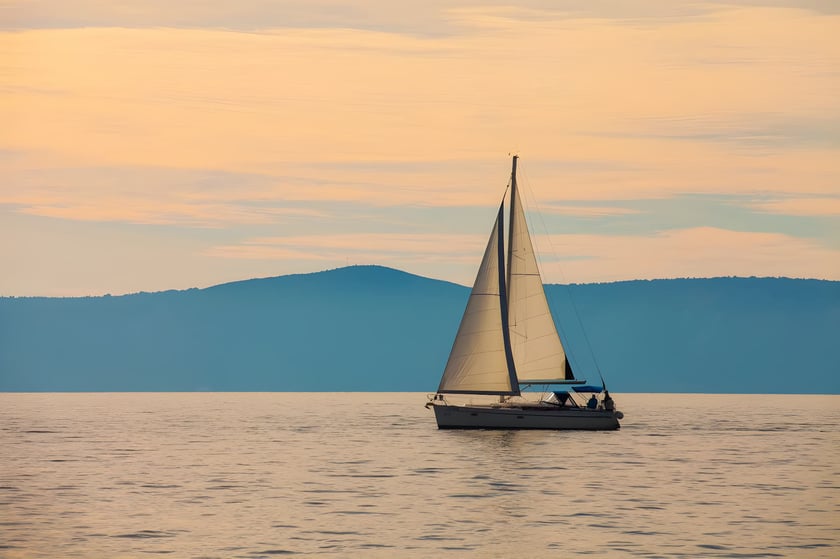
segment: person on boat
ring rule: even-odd
[[[608,411],[615,411],[615,405],[614,401],[609,394],[607,390],[604,391],[605,394],[604,401],[603,400],[604,409]]]
[[[596,394],[593,394],[587,403],[587,408],[592,409],[596,409],[598,404],[598,401],[595,395]]]

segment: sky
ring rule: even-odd
[[[470,286],[510,174],[510,154],[520,154],[519,177],[546,283],[591,282],[680,277],[775,276],[840,279],[840,2],[767,0],[717,2],[541,0],[512,3],[489,0],[429,0],[422,2],[311,0],[170,1],[158,0],[0,0],[0,296],[81,296],[202,287],[242,279],[318,271],[352,264],[378,264]]]

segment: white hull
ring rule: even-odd
[[[564,409],[551,406],[533,406],[511,407],[471,405],[452,405],[436,402],[429,406],[433,408],[439,429],[475,429],[479,428],[496,429],[543,429],[566,430],[614,430],[620,427],[616,412],[583,408],[568,408]]]

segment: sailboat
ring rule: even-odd
[[[617,430],[623,414],[618,410],[602,379],[601,386],[592,386],[576,377],[550,312],[517,185],[517,156],[513,155],[510,184],[510,208],[506,259],[505,254],[505,202],[503,198],[467,304],[437,391],[430,395],[426,407],[433,409],[438,428],[554,429]],[[544,390],[538,399],[529,398],[528,388],[559,386],[562,389]],[[467,402],[449,401],[453,399],[469,397]]]

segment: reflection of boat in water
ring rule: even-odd
[[[549,309],[520,198],[517,190],[516,169],[518,156],[514,156],[510,185],[510,216],[507,261],[505,257],[504,226],[504,199],[501,205],[437,392],[426,405],[433,409],[439,428],[491,428],[617,430],[622,417],[604,386],[588,386],[585,381],[576,379]],[[556,390],[537,400],[525,398],[522,391],[532,386],[569,385],[570,390]],[[460,404],[447,400],[448,395],[471,395],[471,402]],[[589,400],[581,401],[580,394],[589,394]]]

